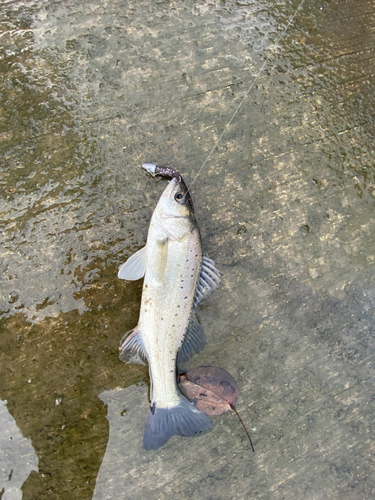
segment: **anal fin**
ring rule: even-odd
[[[138,327],[126,333],[121,340],[120,352],[119,359],[124,362],[142,364],[147,364],[147,355],[143,345],[140,331]]]

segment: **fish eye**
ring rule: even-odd
[[[175,194],[175,200],[179,203],[184,203],[186,200],[186,198],[183,193],[180,192]]]

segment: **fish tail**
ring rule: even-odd
[[[213,428],[213,424],[206,414],[201,412],[191,403],[181,395],[180,403],[176,406],[171,408],[159,408],[154,405],[151,409],[145,429],[143,439],[143,445],[146,450],[157,449],[164,445],[173,435],[179,435],[187,437],[201,434],[210,430]]]

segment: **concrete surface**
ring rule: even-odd
[[[22,485],[23,499],[159,498],[200,499],[230,498],[308,500],[364,500],[375,496],[374,448],[375,240],[374,204],[375,4],[366,0],[306,0],[296,14],[299,1],[168,1],[2,1],[0,46],[1,268],[0,396],[25,438],[30,439],[40,464]],[[205,250],[223,272],[223,285],[201,307],[208,345],[189,365],[211,364],[224,368],[237,379],[240,394],[237,408],[251,433],[256,453],[250,452],[248,441],[234,414],[215,418],[215,429],[209,434],[192,440],[174,438],[158,452],[145,453],[140,442],[147,415],[147,369],[118,362],[118,341],[137,321],[142,283],[121,283],[116,276],[117,266],[144,244],[150,217],[164,184],[148,177],[140,167],[144,161],[177,167],[191,186]],[[207,162],[208,155],[251,85],[252,89]],[[292,15],[295,19],[279,40]]]

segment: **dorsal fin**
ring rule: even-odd
[[[194,308],[205,298],[213,291],[218,287],[221,282],[220,277],[222,273],[215,267],[215,262],[204,255],[203,256],[201,271],[198,283],[195,294],[194,301]]]
[[[178,350],[177,364],[178,366],[182,363],[187,361],[196,353],[200,352],[206,344],[206,338],[198,317],[195,311],[192,312],[189,323],[183,342],[179,351]]]

